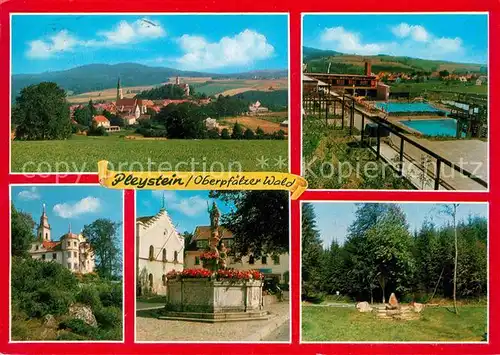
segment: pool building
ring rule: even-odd
[[[380,100],[389,100],[390,87],[378,80],[377,76],[371,72],[371,62],[365,60],[365,73],[361,75],[357,74],[341,74],[319,73],[306,73],[303,77],[303,92],[312,91],[320,87],[328,88],[331,91],[342,91],[350,95],[363,96],[369,98]]]

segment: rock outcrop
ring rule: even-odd
[[[92,310],[89,306],[78,304],[74,304],[69,307],[69,314],[70,316],[81,320],[87,324],[93,327],[97,327],[97,322]]]
[[[367,302],[359,302],[358,304],[357,302],[356,308],[358,311],[363,313],[367,312],[371,312],[373,310],[369,303]]]

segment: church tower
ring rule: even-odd
[[[40,218],[40,222],[37,231],[37,235],[39,240],[42,241],[51,241],[51,230],[50,226],[48,222],[48,218],[46,214],[45,204],[43,204],[43,210],[42,214]]]
[[[120,78],[118,78],[117,89],[117,99],[116,99],[117,101],[121,99],[123,99],[123,92],[121,87]]]

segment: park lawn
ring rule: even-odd
[[[486,332],[487,322],[487,306],[465,306],[459,307],[459,315],[452,314],[452,308],[425,308],[419,320],[398,321],[394,320],[378,319],[374,313],[359,313],[354,307],[346,308],[302,305],[302,341],[389,341],[393,342],[404,341],[433,341],[437,342],[456,341],[481,341]]]
[[[75,136],[67,140],[41,141],[12,141],[11,152],[11,172],[97,172],[97,161],[107,159],[110,163],[109,169],[124,171],[137,171],[148,169],[148,158],[152,162],[151,171],[166,171],[170,170],[191,171],[192,160],[197,163],[194,170],[219,171],[238,171],[240,167],[242,171],[288,171],[288,140],[130,140],[122,138],[117,135],[113,135],[105,137],[97,137]],[[268,166],[258,166],[258,160],[263,156],[268,159]],[[285,164],[277,164],[276,160],[281,156]]]

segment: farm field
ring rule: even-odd
[[[208,96],[222,94],[232,96],[248,91],[267,91],[288,89],[288,79],[277,79],[275,80],[211,80],[201,84],[195,85],[195,92],[204,93]]]
[[[266,133],[272,134],[274,132],[282,130],[288,135],[288,127],[284,127],[280,126],[279,122],[286,120],[286,112],[285,115],[281,115],[273,117],[266,116],[262,117],[248,116],[242,116],[224,119],[222,125],[226,127],[230,128],[237,122],[246,128],[250,128],[254,131],[259,127]]]
[[[435,81],[429,81],[431,82],[417,83],[411,83],[391,84],[391,92],[402,92],[409,91],[413,96],[420,95],[423,91],[427,90],[446,91],[460,93],[466,93],[488,95],[488,85],[483,85],[479,86],[457,82]]]
[[[302,304],[302,341],[309,341],[437,341],[441,342],[452,341],[481,341],[487,330],[487,306],[465,306],[459,307],[459,315],[454,314],[452,310],[444,307],[425,308],[419,320],[402,321],[386,320],[379,319],[375,314],[365,313],[360,313],[353,307],[312,306]]]
[[[95,101],[103,100],[112,101],[116,100],[116,88],[111,88],[103,90],[88,92],[72,96],[68,96],[67,99],[68,102],[76,104],[87,103],[91,99]],[[123,87],[123,93],[125,98],[131,98],[135,96],[135,94],[145,90],[148,90],[158,85],[146,85],[148,86],[143,86]]]
[[[229,170],[258,171],[272,170],[277,171],[287,171],[287,166],[274,166],[274,161],[280,157],[288,162],[288,140],[169,140],[129,140],[115,135],[106,137],[97,137],[75,136],[68,140],[50,141],[12,141],[11,164],[11,172],[97,172],[97,161],[107,159],[110,163],[110,169],[125,171],[135,171],[148,169],[148,162],[151,162],[151,171],[161,171],[174,170],[185,171],[190,170],[193,162],[197,163],[194,170],[202,170],[225,171]],[[269,166],[262,167],[258,164],[258,160],[263,156],[268,159]]]

